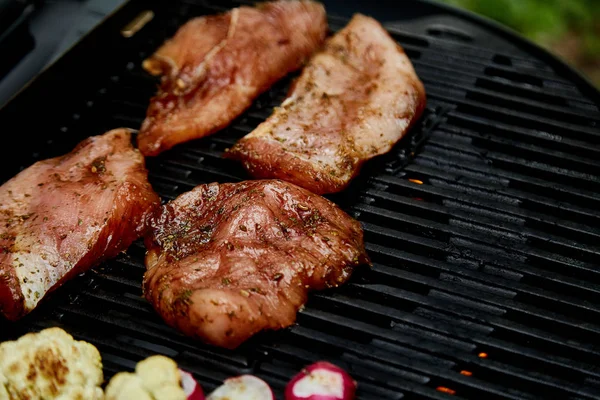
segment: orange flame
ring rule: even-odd
[[[423,181],[415,179],[411,179],[413,178],[409,179],[410,182],[415,183],[421,185],[423,184]]]
[[[435,389],[438,390],[438,391],[452,395],[453,395],[457,392],[456,391],[446,387],[440,386]]]
[[[482,352],[477,355],[481,358],[487,358],[488,356],[488,354],[484,352]]]

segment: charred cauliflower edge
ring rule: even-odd
[[[99,351],[92,345],[83,341],[77,341],[69,334],[60,328],[54,327],[35,333],[27,334],[15,341],[9,341],[0,344],[0,400],[18,400],[22,399],[35,400],[49,399],[62,400],[102,400],[104,396],[100,386],[103,382],[103,374],[101,357]]]
[[[138,362],[134,373],[122,372],[115,375],[107,385],[105,395],[101,387],[103,380],[102,360],[99,351],[92,345],[83,341],[77,341],[69,334],[60,328],[55,327],[27,334],[15,341],[8,341],[0,344],[0,400],[132,400],[186,400],[187,397],[181,384],[181,376],[176,363],[168,357],[157,355]]]

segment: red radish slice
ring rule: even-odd
[[[328,362],[321,361],[313,364],[307,367],[290,381],[286,387],[285,396],[285,400],[354,400],[357,384],[349,374],[339,367]]]
[[[207,397],[207,400],[275,400],[274,394],[268,384],[261,379],[251,375],[243,375],[238,377],[226,379],[223,384],[219,387]]]
[[[193,377],[191,374],[180,369],[179,370],[179,374],[180,372],[182,386],[185,393],[187,397],[187,400],[205,400],[205,396],[201,387]]]

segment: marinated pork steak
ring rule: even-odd
[[[160,205],[160,201],[148,182],[143,156],[132,147],[130,131],[117,129],[100,136],[91,137],[83,141],[71,152],[63,156],[38,162],[18,174],[0,187],[0,312],[8,319],[15,320],[30,312],[47,293],[55,289],[67,280],[125,249],[143,233],[145,218]]]
[[[387,152],[400,140],[422,113],[426,102],[424,88],[403,50],[374,19],[357,14],[347,26],[327,41],[324,50],[316,54],[305,68],[293,88],[290,95],[270,117],[242,139],[225,156],[240,160],[251,175],[257,178],[278,178],[294,183],[319,194],[342,191],[358,173],[361,166],[366,160]]]
[[[139,135],[138,146],[144,155],[155,155],[180,143],[208,135],[226,126],[250,106],[255,98],[288,73],[299,68],[324,41],[327,29],[325,10],[319,3],[308,1],[279,1],[260,4],[256,7],[241,7],[224,14],[197,18],[188,22],[152,56],[143,63],[144,68],[152,74],[164,76],[157,96],[152,99]]]
[[[356,266],[369,262],[364,246],[361,225],[328,200],[289,183],[276,180],[262,180],[237,183],[201,185],[163,206],[161,212],[151,219],[151,228],[145,240],[148,251],[146,259],[147,272],[144,277],[145,296],[167,323],[190,336],[197,337],[208,343],[233,349],[259,331],[267,329],[275,330],[289,326],[295,321],[297,311],[307,301],[307,291],[336,287],[347,280]]]

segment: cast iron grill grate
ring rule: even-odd
[[[349,284],[335,291],[314,293],[292,329],[259,335],[235,351],[221,350],[187,339],[166,326],[141,296],[144,247],[139,241],[125,253],[67,284],[38,310],[18,324],[2,323],[1,339],[12,339],[29,330],[58,325],[101,349],[107,376],[133,367],[138,360],[158,352],[174,358],[183,368],[192,372],[209,391],[227,377],[248,372],[265,378],[280,396],[287,380],[304,364],[325,358],[347,368],[360,383],[359,399],[440,399],[453,397],[479,399],[600,398],[600,245],[600,212],[599,111],[597,101],[582,93],[581,86],[540,59],[522,52],[497,51],[472,35],[425,20],[420,26],[399,23],[386,25],[394,37],[405,48],[428,91],[428,107],[422,121],[392,153],[370,163],[345,194],[331,197],[362,222],[374,268],[358,271]],[[217,7],[206,2],[154,3],[131,1],[0,113],[1,126],[18,120],[24,134],[9,139],[24,168],[34,161],[67,152],[81,139],[121,125],[138,129],[158,82],[141,71],[140,62],[190,17],[235,7],[234,1]],[[224,150],[266,118],[283,99],[291,78],[279,82],[229,127],[211,137],[182,145],[147,162],[152,185],[166,201],[202,183],[246,180],[243,169],[221,157]],[[120,37],[117,30],[144,9],[154,9],[155,19],[129,40]],[[13,175],[19,166],[2,159],[3,180]],[[343,27],[346,18],[330,17],[332,31]]]

